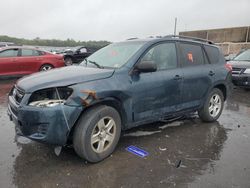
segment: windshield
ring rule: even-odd
[[[142,46],[145,42],[133,42],[129,42],[113,43],[99,50],[87,58],[88,59],[84,61],[79,65],[85,66],[91,62],[99,65],[99,67],[108,68],[118,68],[127,63],[127,62]]]
[[[250,50],[247,50],[241,53],[232,60],[239,61],[250,61]]]

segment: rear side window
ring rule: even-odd
[[[18,55],[18,49],[7,49],[9,50],[5,50],[1,52],[0,53],[0,57],[17,57]]]
[[[183,66],[194,66],[204,64],[204,58],[202,49],[200,45],[191,44],[185,43],[180,43],[180,49],[182,53],[182,62]]]
[[[22,49],[22,56],[39,56],[40,54],[37,50],[27,49]]]
[[[209,59],[212,64],[214,64],[218,63],[220,58],[218,57],[220,57],[220,53],[218,48],[211,46],[209,46],[205,45],[204,47]]]

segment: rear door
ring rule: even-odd
[[[20,71],[20,67],[18,62],[17,59],[19,51],[19,49],[18,48],[14,48],[12,49],[7,49],[0,52],[0,75],[17,75],[21,73]]]
[[[19,58],[20,67],[22,71],[26,74],[28,74],[39,71],[40,65],[40,64],[42,61],[42,57],[40,55],[39,51],[31,49],[27,49],[23,48],[21,50],[21,56]]]
[[[183,42],[179,42],[179,52],[181,59],[181,64],[183,73],[183,77],[182,100],[182,108],[185,109],[197,107],[201,105],[210,87],[212,86],[214,73],[213,66],[209,63],[205,53],[201,44],[195,43]]]

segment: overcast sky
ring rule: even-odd
[[[48,39],[63,39],[72,38],[76,40],[101,40],[118,41],[133,37],[146,38],[144,37],[172,34],[174,29],[174,18],[178,17],[177,31],[230,27],[250,25],[250,0],[2,0],[0,7],[0,35],[6,35],[31,39],[38,37]]]

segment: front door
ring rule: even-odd
[[[17,60],[18,54],[18,49],[16,48],[14,49],[8,49],[0,52],[0,75],[18,75],[20,72],[20,68],[19,64]]]
[[[142,73],[132,74],[131,77],[132,85],[133,104],[134,122],[141,121],[152,119],[159,118],[164,115],[171,112],[176,111],[180,108],[180,103],[182,79],[182,75],[181,71],[178,67],[177,63],[177,59],[175,43],[161,43],[151,47],[139,61],[138,63],[145,61],[150,61],[154,62],[157,66],[157,72]]]

